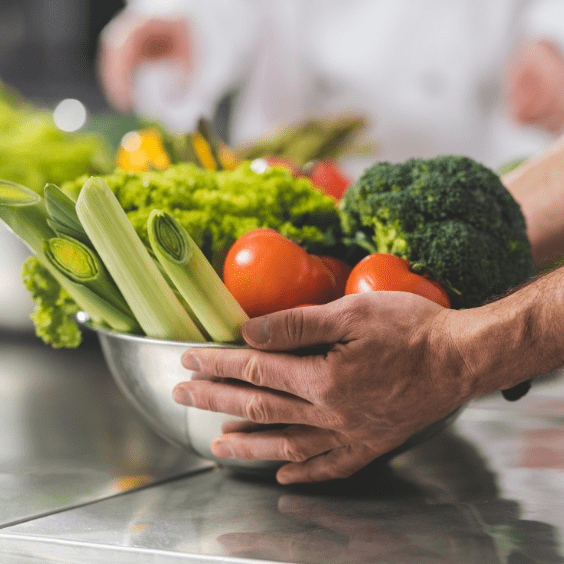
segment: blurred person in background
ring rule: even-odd
[[[230,143],[236,146],[264,136],[295,121],[350,112],[365,115],[370,123],[368,134],[379,146],[375,158],[396,162],[411,157],[427,158],[439,154],[463,154],[492,167],[536,153],[549,145],[564,128],[564,4],[559,0],[417,0],[341,1],[209,0],[204,3],[193,0],[131,0],[101,33],[98,60],[101,80],[107,97],[117,108],[154,118],[173,130],[192,130],[199,115],[210,116],[225,94],[236,91],[230,123]],[[351,173],[358,174],[375,156],[366,161],[348,165]]]

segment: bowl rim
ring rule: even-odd
[[[149,337],[145,335],[139,335],[121,332],[108,328],[103,328],[96,325],[91,321],[89,315],[85,312],[80,311],[75,316],[76,323],[81,327],[102,335],[112,338],[117,338],[128,341],[164,346],[170,345],[181,346],[188,348],[200,347],[201,348],[223,348],[246,349],[253,348],[246,344],[242,345],[233,343],[205,342],[198,342],[178,341]]]

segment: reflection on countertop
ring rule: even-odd
[[[118,391],[108,371],[96,341],[87,335],[84,344],[77,350],[54,350],[43,344],[31,333],[9,333],[0,333],[0,482],[0,526],[99,499],[132,488],[211,466],[194,455],[170,446],[148,429]]]
[[[523,519],[520,501],[504,497],[497,484],[497,476],[470,441],[453,433],[445,433],[431,442],[404,455],[391,466],[371,465],[349,480],[322,484],[282,487],[267,479],[238,475],[226,469],[203,473],[8,528],[0,532],[0,546],[4,543],[8,550],[36,555],[50,548],[61,559],[73,557],[73,562],[86,562],[96,553],[100,559],[122,555],[120,562],[134,562],[133,555],[152,554],[155,562],[168,562],[173,555],[181,562],[195,556],[250,561],[321,563],[448,563],[562,562],[558,541],[559,531],[548,523]]]
[[[0,344],[0,426],[12,430],[0,438],[0,562],[10,564],[69,561],[77,564],[234,562],[355,563],[448,563],[465,564],[564,563],[562,540],[564,521],[561,505],[564,498],[564,413],[555,406],[564,404],[564,384],[558,374],[543,379],[522,402],[509,404],[498,394],[471,403],[450,431],[395,458],[390,464],[373,463],[348,480],[288,487],[276,484],[270,475],[242,474],[208,465],[161,442],[130,412],[115,389],[95,343],[89,343],[75,351],[53,351],[34,342],[1,339]],[[17,519],[5,513],[6,504],[18,510]]]

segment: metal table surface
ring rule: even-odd
[[[95,345],[74,351],[52,351],[30,339],[0,339],[0,563],[5,564],[73,563],[92,564],[240,562],[347,563],[564,563],[564,378],[558,375],[540,381],[524,399],[511,405],[496,394],[470,404],[450,431],[394,459],[388,466],[374,463],[348,480],[315,485],[279,486],[268,476],[235,473],[212,466],[189,453],[171,448],[149,432],[123,402],[111,380]]]
[[[95,341],[88,343],[76,350],[54,350],[42,344],[33,334],[24,332],[16,334],[0,332],[0,526],[5,526],[107,497],[141,485],[145,485],[211,467],[211,464],[172,447],[149,430],[117,390]]]

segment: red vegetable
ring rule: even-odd
[[[284,157],[276,155],[268,156],[262,158],[267,162],[269,166],[274,167],[281,166],[286,168],[292,172],[294,176],[298,176],[300,172],[300,168],[298,164],[291,159]]]
[[[302,174],[310,179],[313,185],[319,188],[326,193],[338,200],[341,199],[345,191],[352,182],[335,163],[328,161],[313,161],[305,165],[302,169]]]
[[[352,269],[352,267],[344,262],[332,256],[321,255],[319,258],[332,274],[335,280],[335,287],[329,301],[337,299],[344,296],[347,281]]]
[[[450,307],[450,301],[446,292],[438,283],[422,276],[409,271],[409,261],[391,254],[377,253],[368,256],[363,259],[353,268],[347,281],[345,294],[351,294],[372,291],[402,291],[417,294],[433,301],[445,307]]]
[[[247,233],[237,240],[228,252],[224,265],[224,283],[248,315],[254,317],[294,307],[300,304],[319,304],[327,302],[334,289],[334,278],[318,257],[309,254],[298,245],[271,229],[256,229]]]

